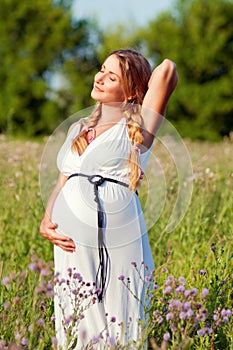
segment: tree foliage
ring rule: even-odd
[[[143,28],[136,29],[135,23],[121,24],[107,29],[104,33],[100,31],[96,22],[84,19],[76,21],[72,16],[72,0],[48,0],[34,1],[0,0],[0,82],[1,86],[0,103],[0,132],[9,132],[14,133],[20,130],[27,134],[36,135],[53,131],[60,121],[80,109],[90,106],[93,102],[90,97],[94,74],[107,54],[114,49],[130,47],[139,50],[149,58],[154,66],[167,57],[176,62],[179,75],[179,83],[168,107],[167,117],[175,124],[182,136],[204,139],[215,140],[230,133],[233,127],[233,25],[233,0],[176,0],[174,8],[161,14]],[[54,76],[59,83],[54,85]]]
[[[51,85],[51,79],[55,73],[62,71],[67,66],[73,66],[69,69],[74,73],[75,65],[85,67],[86,71],[90,71],[96,62],[94,51],[94,43],[91,37],[93,24],[86,20],[75,21],[72,17],[71,9],[72,1],[54,1],[48,0],[34,1],[0,0],[0,55],[1,59],[0,74],[1,89],[0,104],[0,132],[14,132],[20,130],[30,134],[36,134],[52,131],[61,119],[69,110],[69,106],[75,104],[75,96],[64,91],[56,94],[54,99],[54,91]],[[78,92],[80,101],[84,100],[81,87]]]
[[[233,127],[233,43],[233,1],[221,0],[178,0],[175,9],[172,13],[166,12],[150,23],[140,34],[147,47],[148,55],[158,62],[167,56],[176,62],[179,74],[179,83],[169,108],[169,118],[172,118],[182,134],[194,138],[215,140],[224,135],[229,134]]]

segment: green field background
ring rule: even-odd
[[[0,278],[3,282],[0,288],[0,340],[3,347],[13,342],[17,343],[19,348],[40,349],[49,349],[53,347],[52,342],[54,331],[51,319],[53,315],[53,300],[38,290],[44,282],[42,278],[49,280],[52,269],[53,249],[51,243],[43,239],[39,232],[39,226],[44,212],[44,208],[41,198],[39,179],[39,172],[42,153],[47,140],[38,141],[24,141],[8,139],[2,134],[0,140],[0,200],[1,204],[0,227]],[[155,224],[149,231],[149,237],[156,268],[155,273],[156,282],[162,285],[169,274],[178,278],[183,275],[188,286],[200,289],[205,287],[209,289],[208,304],[210,312],[219,307],[232,310],[233,254],[232,224],[233,220],[232,209],[233,200],[232,191],[233,170],[232,165],[233,144],[230,139],[226,139],[220,143],[214,143],[185,140],[186,145],[191,157],[193,170],[193,191],[191,201],[184,218],[173,232],[167,233],[164,228],[176,196],[176,175],[172,163],[160,147],[155,144],[153,152],[158,158],[163,159],[167,186],[167,196],[163,212]],[[190,342],[186,348],[207,349],[233,349],[233,339],[232,330],[233,322],[231,317],[229,321],[218,329],[208,340],[199,340],[194,343]],[[32,272],[29,267],[32,261],[37,262],[44,273]],[[186,349],[182,339],[179,347],[169,345],[171,349]],[[143,199],[143,186],[140,195]],[[154,339],[156,334],[152,332]],[[7,283],[5,277],[9,278]]]

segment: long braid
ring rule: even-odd
[[[128,162],[130,170],[130,189],[135,191],[139,183],[140,178],[141,174],[141,167],[138,149],[143,142],[143,138],[141,126],[142,124],[142,118],[140,113],[140,109],[138,105],[132,105],[128,104],[128,109],[123,113],[126,119],[128,134],[133,146],[134,146],[131,151],[129,157]]]
[[[95,109],[90,116],[86,119],[82,119],[80,122],[81,126],[80,127],[81,132],[74,138],[72,145],[72,150],[78,152],[79,156],[80,155],[84,152],[88,145],[87,139],[86,136],[86,128],[93,127],[95,127],[97,124],[101,116],[101,104],[97,104],[96,108]]]

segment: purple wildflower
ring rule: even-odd
[[[81,282],[83,281],[83,279],[81,275],[78,277],[78,281]]]
[[[185,290],[184,295],[187,299],[191,294],[191,290]]]
[[[28,341],[26,338],[22,338],[21,343],[23,346],[27,345]]]
[[[44,326],[45,324],[45,322],[43,318],[39,318],[36,323],[38,326]]]
[[[11,306],[10,302],[6,302],[8,301],[4,302],[3,307],[5,310],[9,310],[11,307]]]
[[[124,281],[125,277],[124,275],[120,275],[118,278],[119,280]]]
[[[186,311],[190,309],[191,305],[191,303],[189,302],[185,302],[183,305],[183,309]]]
[[[174,334],[177,330],[177,323],[176,325],[175,323],[171,325],[171,330]]]
[[[185,284],[185,278],[182,276],[181,277],[180,275],[179,280],[182,284]]]
[[[69,277],[73,276],[72,275],[72,268],[70,266],[67,270]]]
[[[116,322],[116,317],[111,317],[111,322],[114,322],[112,323]]]
[[[165,333],[163,336],[164,341],[168,341],[170,338],[170,334],[169,333]]]
[[[166,316],[166,320],[168,321],[174,318],[174,314],[171,312],[169,312]]]
[[[228,308],[227,311],[224,307],[221,312],[221,315],[224,317],[229,317],[233,314],[232,313]]]
[[[9,285],[10,285],[11,281],[9,277],[7,276],[3,278],[2,281],[2,285],[6,286]]]
[[[209,293],[209,290],[207,288],[203,288],[201,293],[201,297],[205,298]]]
[[[191,290],[191,294],[195,296],[197,295],[197,290],[198,292],[197,288],[192,288]]]
[[[39,270],[39,268],[38,264],[34,263],[30,263],[32,264],[29,264],[29,268],[31,271],[35,271]]]
[[[159,324],[163,322],[163,317],[161,316],[160,315],[157,319],[157,321]]]
[[[198,329],[198,334],[203,337],[204,336],[207,334],[211,334],[212,332],[211,328],[206,327],[204,328],[203,328],[199,330]]]
[[[15,296],[13,299],[13,303],[17,305],[17,303],[18,305],[20,301],[20,297],[19,296]]]
[[[206,271],[202,269],[200,271],[199,269],[199,274],[204,276],[205,274],[206,276]]]
[[[177,294],[182,293],[184,293],[185,289],[183,285],[178,286],[175,290],[175,291]]]
[[[149,276],[145,276],[145,282],[151,282],[151,277]]]
[[[174,281],[174,277],[171,275],[169,275],[166,280],[165,282],[165,286],[167,286],[173,283]]]
[[[190,308],[186,313],[187,317],[190,318],[194,315],[194,313],[192,309]]]
[[[204,327],[203,329],[199,329],[198,332],[199,335],[203,337],[204,336],[206,335],[206,330]]]
[[[207,312],[202,306],[199,310],[199,313],[196,318],[197,321],[202,321],[206,320],[207,316]]]
[[[179,315],[180,319],[184,320],[184,318],[185,320],[187,316],[186,312],[182,311],[181,311]]]
[[[216,248],[214,244],[213,246],[212,244],[211,249],[213,252],[216,252]]]
[[[43,270],[42,268],[40,272],[41,276],[46,277],[50,275],[50,272],[45,268],[43,268]]]
[[[182,306],[182,302],[178,300],[174,299],[171,299],[169,302],[169,307],[171,308],[178,309]]]
[[[66,281],[63,277],[59,282],[59,286],[65,283],[66,283]]]
[[[159,315],[159,311],[155,310],[157,311],[153,311],[153,316],[155,316],[155,317]]]
[[[163,293],[165,295],[170,294],[172,290],[172,287],[170,286],[168,286],[164,288]]]

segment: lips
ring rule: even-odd
[[[104,92],[104,91],[100,89],[97,85],[94,85],[94,89],[99,92]]]

